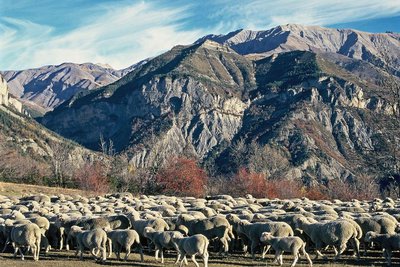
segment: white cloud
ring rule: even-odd
[[[135,5],[104,8],[105,13],[94,19],[89,23],[59,36],[53,35],[54,31],[51,27],[17,19],[5,18],[0,25],[0,51],[6,51],[7,56],[1,55],[0,62],[11,62],[9,66],[2,66],[3,69],[18,69],[67,62],[98,62],[107,63],[116,68],[126,67],[144,58],[153,56],[168,49],[177,44],[189,44],[205,33],[200,30],[192,30],[188,31],[182,30],[178,20],[184,18],[186,13],[185,8],[180,8],[156,10],[146,3],[133,4]]]
[[[221,9],[212,16],[216,17],[221,16],[229,17],[229,21],[235,21],[244,28],[253,29],[265,29],[283,24],[294,23],[309,25],[321,25],[319,26],[334,24],[350,22],[375,18],[388,17],[400,14],[400,0],[315,0],[309,0],[305,1],[299,0],[267,0],[237,1],[217,0],[221,5]]]
[[[267,29],[280,24],[295,23],[310,25],[328,25],[382,17],[388,17],[400,14],[400,0],[309,0],[305,1],[297,0],[220,0],[192,2],[178,1],[169,3],[176,6],[160,8],[156,2],[137,2],[131,5],[129,1],[113,1],[106,4],[95,5],[80,13],[86,15],[76,17],[79,26],[60,33],[60,29],[26,20],[7,17],[0,18],[0,69],[21,69],[65,62],[96,62],[107,63],[116,68],[123,68],[145,58],[154,56],[178,44],[187,44],[206,34],[213,33],[224,33],[241,28],[256,29]],[[61,16],[64,11],[58,10]]]

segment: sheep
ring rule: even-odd
[[[186,255],[191,256],[191,260],[195,263],[196,267],[199,267],[199,265],[195,259],[195,256],[198,255],[202,257],[204,263],[204,267],[208,267],[208,261],[209,255],[208,251],[209,241],[206,236],[201,234],[197,234],[192,236],[179,238],[180,237],[172,237],[172,241],[175,247],[178,252],[178,256],[177,263],[181,257],[182,259],[180,263],[180,267],[182,267]]]
[[[33,259],[38,262],[39,258],[39,255],[42,232],[40,228],[34,223],[30,223],[28,224],[15,225],[11,231],[11,241],[15,250],[14,251],[14,256],[15,258],[17,253],[19,249],[21,255],[21,259],[24,260],[24,256],[21,249],[21,246],[26,246],[31,248],[33,255]]]
[[[260,238],[260,241],[266,243],[270,244],[275,251],[275,258],[274,262],[278,262],[280,266],[283,264],[283,260],[282,256],[283,252],[291,252],[294,257],[291,267],[295,267],[301,252],[303,256],[305,256],[310,266],[312,266],[312,262],[308,254],[305,249],[306,244],[301,238],[296,236],[284,237],[275,237],[269,232],[263,232]]]
[[[63,249],[63,241],[64,231],[64,227],[61,227],[58,223],[54,222],[50,222],[49,229],[46,233],[46,236],[50,245],[54,248],[61,250]]]
[[[217,216],[210,218],[201,220],[197,219],[193,219],[186,215],[178,215],[177,225],[183,225],[189,229],[189,235],[202,234],[206,236],[207,238],[212,239],[217,238],[220,242],[222,244],[221,251],[224,250],[225,256],[228,252],[229,248],[229,241],[234,238],[232,231],[232,227],[226,218],[222,216]]]
[[[326,222],[328,223],[319,223],[321,222],[311,223],[306,220],[307,219],[302,218],[297,221],[297,227],[304,231],[310,238],[313,243],[315,244],[316,258],[319,256],[326,258],[320,251],[323,248],[331,244],[334,248],[336,253],[335,260],[339,259],[341,255],[347,247],[347,243],[350,239],[354,244],[360,244],[357,238],[360,234],[351,222],[345,220]]]
[[[91,230],[79,230],[78,231],[76,227],[74,232],[76,232],[75,236],[77,244],[76,255],[80,252],[80,260],[83,260],[83,252],[85,248],[89,249],[95,260],[97,260],[97,256],[95,252],[96,250],[101,252],[101,261],[105,263],[106,257],[106,246],[108,239],[106,232],[102,228],[98,228]],[[111,244],[109,241],[109,248],[111,252]]]
[[[399,250],[400,248],[400,235],[398,234],[378,234],[374,232],[370,231],[366,233],[365,237],[365,241],[368,242],[375,242],[380,244],[384,250],[384,256],[388,266],[391,266],[391,261],[392,251],[395,250]]]
[[[125,249],[126,253],[124,260],[126,261],[128,258],[131,252],[131,246],[135,244],[138,247],[142,262],[144,261],[143,252],[143,248],[140,242],[140,239],[138,234],[135,230],[127,229],[119,229],[115,230],[109,231],[107,233],[108,238],[110,239],[112,243],[113,251],[115,251],[117,256],[117,259],[120,260],[120,254],[122,246]],[[110,255],[108,256],[111,256],[111,252],[110,250]]]
[[[45,246],[45,253],[47,253],[49,251],[50,247],[48,239],[46,235],[46,234],[50,227],[50,223],[48,219],[46,217],[42,217],[41,216],[37,217],[29,218],[28,220],[35,224],[39,226],[39,227],[42,231],[42,243],[44,248]]]
[[[81,221],[78,225],[83,227],[83,228],[88,230],[98,228],[113,230],[116,229],[128,229],[132,227],[131,222],[127,216],[123,215],[115,215],[111,216],[108,216],[95,218],[91,218],[86,220]]]
[[[155,247],[155,259],[158,260],[158,255],[160,251],[161,253],[161,263],[164,263],[164,258],[163,249],[175,248],[174,244],[172,243],[172,239],[175,238],[183,238],[184,236],[181,232],[177,231],[165,231],[161,232],[157,231],[150,227],[146,227],[144,230],[144,236],[149,239],[154,243]],[[178,257],[175,263],[178,263],[179,258],[179,254]]]
[[[255,259],[255,250],[260,244],[260,237],[263,232],[271,232],[275,236],[283,237],[290,236],[294,235],[293,229],[291,228],[289,224],[282,222],[268,222],[250,223],[247,221],[242,221],[238,224],[237,229],[238,233],[241,233],[247,236],[248,240],[250,241],[252,258]],[[262,256],[264,259],[266,253],[268,252],[270,246],[268,245],[264,251],[263,250]]]

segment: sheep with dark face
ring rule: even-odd
[[[143,248],[140,242],[140,239],[138,234],[135,230],[127,229],[119,229],[115,230],[112,230],[107,232],[107,236],[108,236],[112,243],[112,247],[117,256],[117,259],[120,260],[120,256],[121,248],[125,248],[126,254],[124,260],[126,261],[131,253],[131,249],[132,245],[134,245],[138,247],[142,262],[144,261],[143,252]],[[111,256],[111,252],[110,250],[110,255],[108,256]]]
[[[291,267],[295,267],[301,253],[307,260],[310,266],[312,266],[312,262],[308,254],[305,249],[306,244],[301,238],[296,236],[284,237],[275,237],[269,232],[263,232],[260,238],[261,242],[270,244],[275,252],[275,258],[274,262],[278,262],[280,266],[283,264],[283,258],[282,256],[283,252],[291,252],[294,257]]]

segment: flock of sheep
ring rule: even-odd
[[[127,260],[132,249],[136,249],[140,254],[143,262],[143,249],[154,252],[157,261],[159,256],[164,264],[164,250],[176,251],[176,263],[187,264],[187,256],[198,266],[195,256],[201,256],[204,266],[208,266],[209,251],[214,251],[224,256],[234,253],[250,253],[253,260],[259,253],[263,259],[271,248],[275,253],[275,262],[282,266],[284,252],[290,252],[293,256],[292,267],[296,264],[300,256],[307,260],[308,264],[312,267],[312,261],[307,251],[315,253],[316,257],[327,258],[322,253],[329,249],[335,252],[334,260],[338,260],[344,251],[351,250],[356,258],[360,258],[360,243],[366,256],[367,250],[373,248],[382,251],[388,266],[392,261],[392,252],[400,249],[400,234],[397,234],[400,218],[399,202],[388,198],[369,201],[315,201],[304,198],[287,200],[273,199],[257,199],[248,194],[245,198],[234,198],[228,195],[220,195],[200,199],[191,197],[147,196],[134,197],[129,193],[119,193],[103,196],[91,197],[59,195],[55,196],[37,195],[18,198],[14,197],[0,196],[0,247],[4,252],[13,249],[14,257],[19,252],[23,261],[25,253],[31,253],[34,260],[39,260],[40,253],[46,254],[50,249],[63,250],[76,249],[76,255],[83,259],[83,253],[88,250],[97,261],[105,262],[114,252],[119,261],[122,250],[126,253],[123,260]]]

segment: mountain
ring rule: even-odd
[[[209,37],[188,46],[177,46],[137,68],[119,80],[107,86],[89,91],[83,91],[45,115],[40,121],[48,128],[89,148],[96,149],[100,136],[112,140],[117,151],[127,151],[137,166],[144,166],[164,160],[174,154],[187,154],[200,158],[204,165],[218,173],[234,172],[243,165],[276,177],[287,177],[301,179],[309,183],[326,181],[330,179],[352,179],[364,174],[380,174],[385,167],[392,151],[399,148],[393,137],[400,136],[400,127],[395,127],[397,122],[389,89],[381,84],[382,80],[388,79],[399,80],[391,71],[398,69],[397,60],[393,58],[382,67],[369,58],[357,59],[355,54],[338,53],[339,43],[334,37],[325,41],[325,29],[320,34],[320,40],[327,48],[330,40],[333,53],[328,49],[322,50],[289,48],[285,45],[278,45],[282,51],[272,50],[268,41],[265,48],[249,46],[241,51],[239,44],[255,41],[262,42],[252,34],[230,43],[222,40],[211,41]],[[289,37],[276,33],[275,42],[280,44]],[[387,46],[390,54],[396,54],[398,46]],[[396,35],[387,34],[386,40],[396,41]],[[231,34],[227,40],[237,35]],[[318,28],[311,28],[316,32]]]
[[[27,109],[31,111],[35,116],[40,116],[56,107],[73,96],[78,92],[84,90],[89,90],[109,84],[117,80],[145,62],[144,60],[125,69],[117,70],[106,64],[98,64],[86,63],[82,64],[66,63],[58,65],[50,65],[39,68],[16,71],[6,71],[0,72],[8,82],[12,94],[23,102]]]
[[[71,161],[77,167],[88,158],[99,157],[96,152],[90,151],[73,142],[62,137],[47,129],[30,117],[22,113],[22,104],[14,98],[9,96],[7,84],[0,74],[0,155],[1,159],[0,164],[0,175],[3,181],[39,183],[47,183],[44,181],[39,181],[44,177],[51,177],[53,172],[54,163],[62,157]],[[55,184],[55,180],[50,179],[49,184]],[[9,101],[4,101],[7,96]]]
[[[327,52],[337,53],[352,58],[366,61],[376,66],[381,67],[386,63],[398,77],[400,74],[400,34],[396,33],[370,33],[349,29],[335,29],[316,26],[306,26],[294,24],[288,24],[275,27],[265,31],[239,30],[223,35],[207,35],[196,42],[201,42],[205,40],[212,40],[227,45],[241,55],[253,56],[257,58],[268,56],[277,53],[299,50],[300,51]]]

